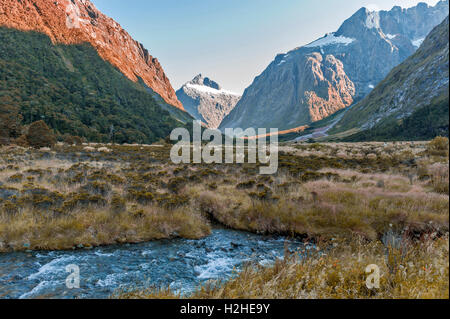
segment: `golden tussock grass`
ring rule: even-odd
[[[173,210],[169,211],[159,208],[148,207],[135,214],[128,212],[115,213],[105,209],[87,209],[72,212],[63,216],[43,216],[41,212],[25,210],[12,216],[4,213],[0,215],[0,230],[2,245],[0,251],[43,250],[65,250],[75,248],[88,248],[102,245],[124,243],[137,243],[152,240],[180,237],[194,239],[206,236],[210,233],[210,226],[200,215],[190,211]]]

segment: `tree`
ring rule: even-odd
[[[0,145],[10,144],[12,138],[16,138],[20,136],[21,131],[21,127],[22,117],[19,113],[18,108],[13,106],[4,104],[0,104]]]
[[[49,147],[53,146],[56,142],[56,138],[52,130],[49,129],[45,122],[41,120],[42,121],[33,122],[30,126],[26,138],[30,146],[37,148],[44,147]]]

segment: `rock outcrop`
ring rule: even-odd
[[[200,120],[209,128],[214,129],[218,128],[224,117],[230,113],[240,99],[240,95],[223,89],[219,84],[212,80],[199,74],[191,81],[183,85],[176,93],[184,108],[188,113],[196,119]]]
[[[249,127],[276,128],[283,130],[315,122],[351,105],[365,97],[395,67],[415,52],[427,34],[448,15],[449,5],[448,0],[439,2],[434,8],[420,2],[416,7],[405,9],[395,7],[389,11],[372,12],[364,7],[343,23],[337,32],[327,34],[323,38],[284,54],[279,54],[263,73],[255,79],[251,86],[246,89],[240,101],[220,125],[220,129],[240,127],[244,129]]]
[[[178,100],[175,93],[158,60],[150,55],[143,45],[136,41],[116,22],[102,13],[88,0],[0,0],[0,25],[24,31],[35,31],[44,33],[50,37],[54,43],[73,44],[88,42],[95,48],[100,56],[117,68],[129,79],[136,82],[140,79],[150,88],[165,100],[169,104],[183,110],[181,103]]]

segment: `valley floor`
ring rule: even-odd
[[[314,242],[320,249],[316,256],[300,260],[296,252],[286,252],[285,259],[268,268],[248,267],[237,278],[225,283],[211,283],[198,289],[192,296],[203,298],[360,298],[370,297],[391,298],[448,298],[448,250],[449,210],[448,140],[438,138],[432,142],[308,144],[287,144],[280,146],[278,174],[271,176],[259,175],[258,166],[248,164],[233,165],[217,164],[173,165],[169,159],[170,145],[86,145],[72,146],[60,144],[51,149],[34,150],[12,146],[2,148],[0,158],[0,251],[58,250],[87,248],[118,243],[135,243],[165,238],[201,238],[209,235],[213,224],[218,223],[231,228],[262,234],[273,234],[293,236]],[[381,272],[381,290],[365,289],[365,267],[370,264],[378,265]],[[158,289],[123,293],[119,297],[131,298],[176,297],[178,293]]]

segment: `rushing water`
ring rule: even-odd
[[[285,243],[289,245],[289,250],[308,249],[300,241],[288,240],[282,237],[267,237],[225,229],[215,229],[209,237],[199,240],[188,240],[182,239],[157,241],[133,245],[128,245],[101,247],[89,250],[62,251],[0,254],[0,298],[106,298],[119,289],[127,289],[131,287],[138,287],[142,288],[155,286],[170,287],[174,290],[188,293],[200,284],[212,279],[226,280],[232,276],[247,262],[254,262],[264,265],[272,263],[278,258],[283,258]],[[66,288],[66,278],[71,274],[65,271],[67,265],[77,265],[80,270],[80,289],[70,289]]]

